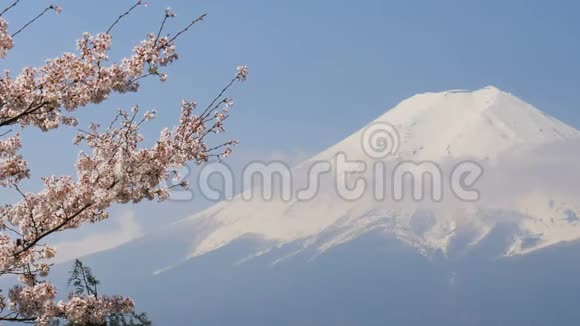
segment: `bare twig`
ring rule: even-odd
[[[14,33],[10,36],[14,37],[20,33],[26,28],[37,20],[44,15],[47,11],[52,10],[54,10],[54,8],[52,5],[46,8],[40,13],[27,23]]]
[[[170,16],[166,14],[163,19],[157,34],[155,41],[155,46],[159,39],[162,32],[165,24],[167,20]]]
[[[229,82],[213,100],[203,112],[200,116],[200,117],[204,117],[208,112],[208,114],[214,110],[212,109],[218,100],[220,100],[227,90],[233,85],[236,80],[238,80],[238,76],[236,76]]]
[[[117,19],[112,23],[108,29],[107,28],[106,34],[109,34],[114,27],[126,16],[127,16],[136,8],[141,5],[142,5],[142,1],[137,1],[134,5],[130,7],[127,11],[117,17]]]
[[[132,80],[131,79],[131,83],[134,83],[140,80],[148,77],[153,75],[157,75],[154,73],[146,73],[148,74],[144,74]]]
[[[18,4],[20,0],[16,0],[16,1],[6,8],[1,12],[0,13],[0,17],[8,11],[14,7]]]
[[[5,132],[1,134],[0,133],[0,137],[2,137],[12,132],[12,129],[10,129]]]
[[[202,21],[207,15],[208,14],[204,14],[195,19],[187,26],[170,39],[168,43],[171,43],[195,24],[198,22]]]

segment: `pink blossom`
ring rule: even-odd
[[[209,135],[225,131],[224,124],[233,101],[219,95],[209,107],[198,112],[196,101],[182,101],[180,118],[174,128],[162,130],[153,146],[145,147],[140,125],[156,117],[156,111],[151,110],[141,114],[137,105],[131,111],[119,110],[105,127],[93,122],[86,130],[81,130],[73,141],[82,149],[75,166],[75,176],[49,176],[42,178],[42,190],[35,192],[26,192],[20,189],[21,181],[31,177],[28,164],[20,152],[23,145],[19,133],[0,132],[0,187],[11,187],[21,195],[21,199],[10,205],[0,206],[0,275],[18,275],[20,283],[9,290],[7,297],[0,295],[0,321],[7,313],[35,321],[36,325],[49,325],[54,318],[64,318],[76,324],[100,324],[109,313],[130,312],[134,305],[132,300],[124,297],[100,297],[73,295],[66,301],[55,303],[56,291],[53,285],[42,279],[50,274],[50,261],[57,252],[46,243],[52,233],[77,228],[83,224],[101,221],[109,217],[107,210],[114,204],[137,203],[144,200],[164,201],[170,197],[170,190],[163,183],[172,171],[190,162],[197,164],[229,156],[236,141],[231,141],[219,146],[210,147],[205,143]],[[113,93],[136,92],[139,88],[138,80],[149,75],[158,75],[162,82],[168,77],[159,71],[176,60],[175,38],[161,37],[151,34],[134,47],[131,54],[115,63],[110,63],[109,52],[113,39],[110,33],[84,33],[77,42],[77,53],[66,53],[48,60],[41,67],[25,67],[15,78],[7,71],[0,78],[0,127],[17,126],[23,129],[33,127],[48,131],[64,126],[78,126],[76,111],[84,106],[103,102]],[[0,60],[14,46],[6,21],[0,17]],[[241,65],[226,90],[235,81],[246,81],[248,68]],[[48,8],[60,13],[61,7],[53,5]],[[168,8],[165,16],[174,17],[174,13]],[[188,187],[184,181],[181,186]]]

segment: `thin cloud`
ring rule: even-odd
[[[121,214],[118,219],[118,228],[97,233],[93,233],[79,240],[61,242],[55,245],[57,254],[53,262],[58,264],[99,252],[112,249],[137,238],[144,234],[141,226],[138,222],[134,210],[127,210]]]

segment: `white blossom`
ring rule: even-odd
[[[237,78],[242,81],[246,81],[248,73],[248,67],[246,66],[238,66],[237,69]]]

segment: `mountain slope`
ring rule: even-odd
[[[541,325],[575,325],[580,318],[577,303],[580,299],[580,262],[580,244],[554,246],[522,256],[493,259],[489,258],[509,237],[510,229],[495,229],[471,254],[453,259],[434,255],[426,258],[396,239],[379,231],[367,233],[341,246],[335,246],[312,261],[316,248],[310,248],[275,265],[270,262],[297,248],[296,244],[288,244],[241,264],[232,264],[260,247],[253,239],[244,238],[157,275],[151,275],[147,266],[173,251],[167,239],[153,248],[148,247],[153,241],[137,241],[112,252],[100,254],[86,259],[103,282],[102,293],[122,293],[136,299],[139,311],[147,311],[156,325],[293,325],[331,326],[342,325],[395,325],[416,326],[511,325],[518,326]],[[65,278],[67,269],[60,269],[61,279]]]

